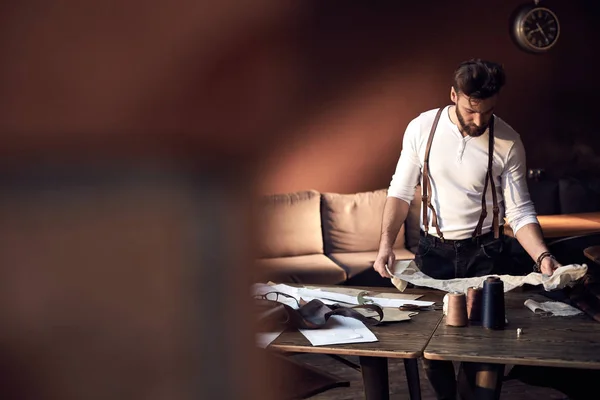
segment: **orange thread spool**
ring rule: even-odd
[[[448,293],[448,310],[446,320],[446,325],[458,327],[466,326],[468,321],[466,301],[466,297],[464,293]]]
[[[482,313],[482,304],[483,292],[482,288],[474,287],[469,287],[467,294],[467,315],[469,321],[477,322],[481,321]]]

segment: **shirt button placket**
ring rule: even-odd
[[[454,243],[455,249],[455,278],[463,278],[465,274],[463,270],[462,264],[461,253],[461,248],[462,244],[459,242]]]

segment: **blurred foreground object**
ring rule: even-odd
[[[287,87],[277,84],[289,64],[270,35],[297,15],[276,2],[227,0],[217,4],[193,1],[102,2],[69,0],[56,5],[36,0],[21,3],[11,2],[0,4],[0,84],[2,91],[0,98],[0,247],[0,398],[23,399],[239,399],[270,398],[259,356],[255,348],[249,305],[245,301],[249,280],[250,229],[246,223],[249,211],[238,201],[251,196],[250,187],[242,183],[253,176],[247,167],[259,151],[264,151],[278,110],[286,108],[282,95]]]
[[[253,347],[251,315],[241,298],[247,291],[245,210],[234,201],[243,190],[232,181],[223,180],[218,183],[168,168],[138,170],[82,170],[75,172],[56,170],[2,177],[0,207],[0,317],[3,327],[0,331],[1,375],[0,398],[28,399],[121,399],[255,398],[247,393],[257,393],[261,369],[244,368],[259,365]]]

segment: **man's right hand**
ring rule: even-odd
[[[394,272],[395,254],[391,248],[386,248],[384,249],[380,249],[374,264],[373,267],[382,277],[387,278],[391,278],[390,274],[386,271],[386,264],[392,273]]]

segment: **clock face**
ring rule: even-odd
[[[522,43],[534,51],[545,51],[552,47],[556,42],[560,32],[559,21],[555,14],[549,9],[541,7],[536,7],[524,14],[521,20],[518,34]]]

